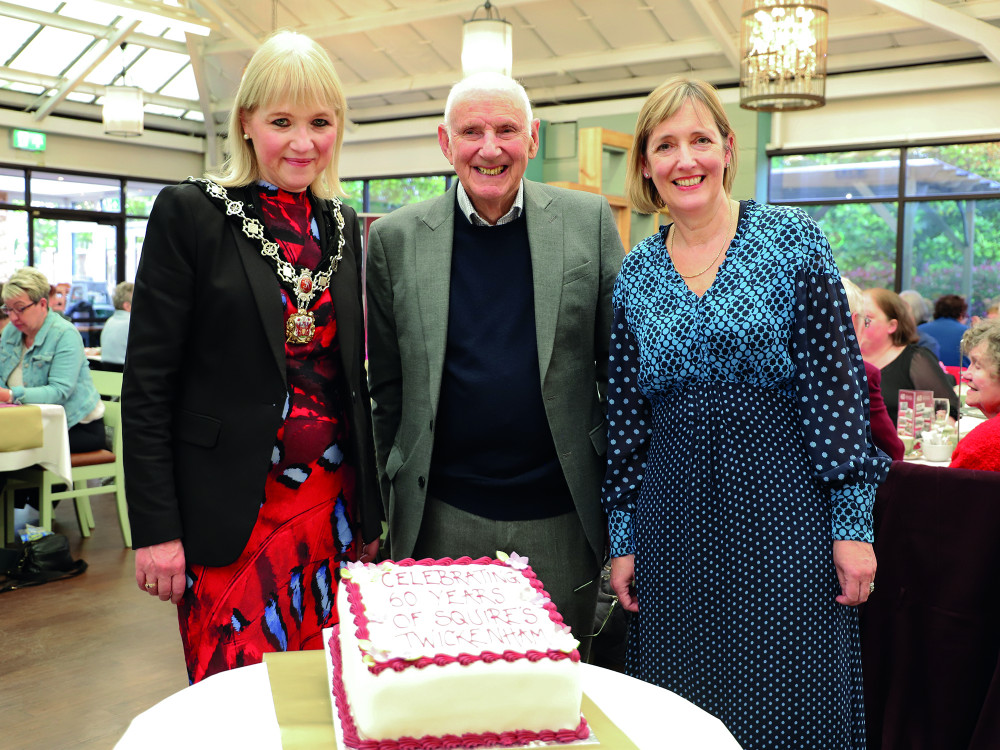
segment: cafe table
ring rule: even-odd
[[[0,407],[0,479],[5,472],[12,472],[38,464],[65,480],[68,484],[72,483],[71,457],[68,438],[68,426],[62,405],[44,404]],[[6,525],[12,522],[13,509],[6,496],[0,492],[0,547],[6,538]]]
[[[958,422],[958,431],[959,439],[964,438],[967,434],[980,425],[985,421],[985,416],[977,410],[967,412],[964,408]],[[904,455],[903,460],[909,463],[931,466],[948,466],[949,461],[933,461],[926,459],[918,449],[913,450]]]
[[[134,719],[114,750],[175,750],[182,735],[184,750],[232,747],[242,750],[287,750],[336,748],[324,655],[319,651],[267,654],[263,663],[216,674],[167,698]],[[610,670],[584,664],[581,671],[585,698],[584,713],[594,730],[597,744],[569,745],[584,750],[662,750],[667,747],[679,750],[741,750],[738,743],[719,720],[674,693]],[[592,718],[590,711],[596,711],[598,722]]]

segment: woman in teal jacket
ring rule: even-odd
[[[91,378],[81,335],[70,322],[48,309],[49,282],[41,272],[31,267],[24,267],[15,272],[3,286],[2,297],[4,310],[11,322],[0,332],[0,403],[58,404],[64,407],[69,429],[70,450],[75,453],[96,450],[106,447],[102,403]]]

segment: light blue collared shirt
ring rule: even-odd
[[[475,226],[499,226],[512,222],[519,218],[523,211],[523,199],[524,183],[522,178],[514,202],[510,210],[492,225],[478,214],[464,187],[460,181],[457,190],[457,196],[459,207],[468,220]]]

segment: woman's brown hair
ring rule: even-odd
[[[889,321],[896,320],[897,324],[896,330],[890,335],[895,346],[904,346],[918,341],[915,322],[909,307],[894,291],[875,287],[867,292]]]

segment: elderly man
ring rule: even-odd
[[[587,654],[606,531],[599,500],[606,453],[605,399],[612,289],[624,252],[607,200],[597,195],[552,187],[522,179],[539,146],[538,131],[525,90],[508,76],[478,73],[453,86],[438,133],[440,147],[459,178],[444,196],[401,208],[375,222],[370,230],[367,268],[370,378],[377,457],[393,557],[494,556],[497,549],[526,556]]]
[[[101,358],[103,362],[113,364],[124,364],[126,351],[134,286],[133,282],[121,282],[115,287],[112,298],[115,311],[105,324],[101,334]]]

